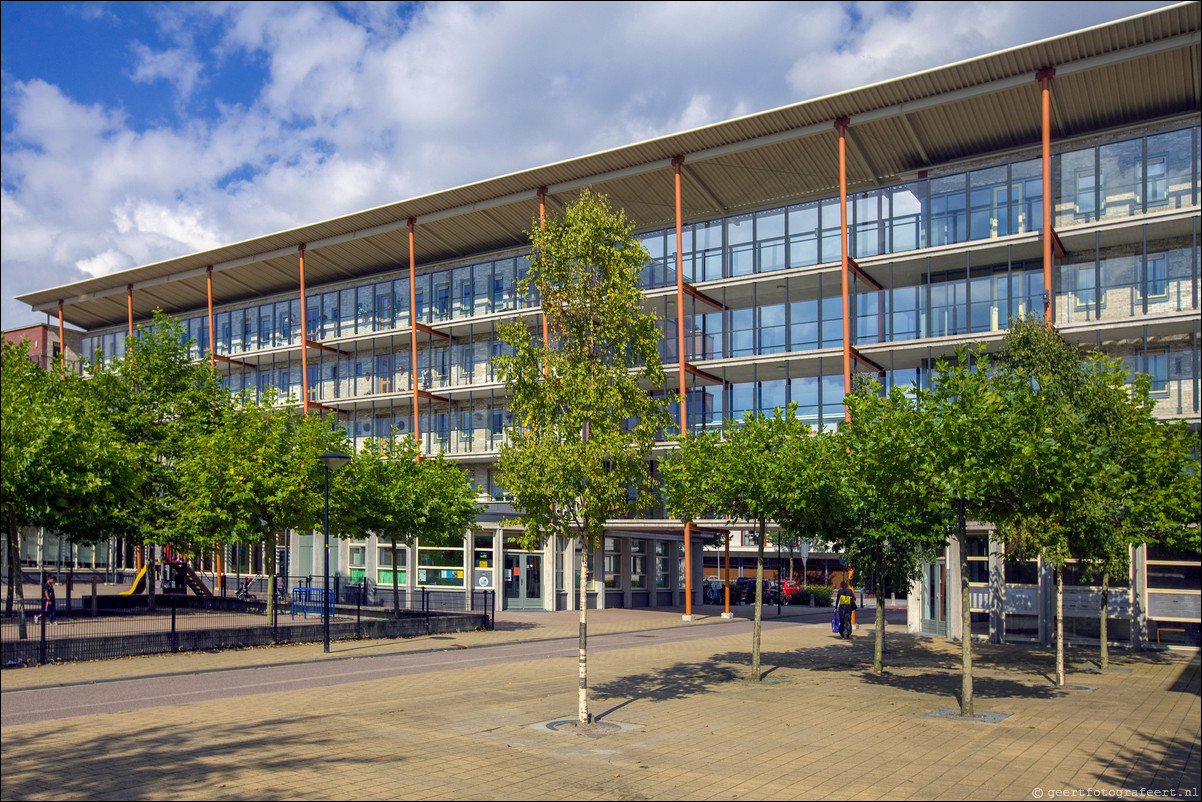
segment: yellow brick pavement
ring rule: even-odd
[[[956,706],[958,646],[889,630],[887,673],[873,676],[868,632],[850,643],[838,641],[824,624],[795,623],[764,632],[764,683],[747,682],[750,636],[714,619],[685,625],[677,612],[605,611],[589,615],[592,636],[667,626],[705,626],[705,639],[595,652],[589,661],[593,711],[605,719],[642,725],[635,731],[593,739],[538,731],[528,725],[574,714],[576,674],[574,657],[482,665],[324,687],[64,719],[4,728],[0,746],[3,799],[802,799],[1011,799],[1071,790],[1120,791],[1198,789],[1200,725],[1198,660],[1172,656],[1119,654],[1124,672],[1070,674],[1070,689],[1051,687],[1051,654],[1040,648],[982,645],[977,651],[977,708],[1010,714],[998,725],[925,717],[933,708]],[[320,644],[200,655],[178,655],[3,671],[2,690],[92,681],[139,675],[177,674],[183,688],[192,672],[293,661],[340,659],[440,648],[456,654],[501,641],[575,635],[573,614],[504,615],[499,631],[397,641],[338,643],[326,658]]]

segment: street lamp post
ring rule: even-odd
[[[324,496],[324,533],[325,537],[324,560],[323,608],[322,614],[324,625],[324,653],[330,653],[330,626],[331,608],[329,596],[330,531],[329,518],[329,482],[330,472],[339,470],[350,462],[352,458],[345,454],[337,452],[329,452],[319,456],[325,467]]]

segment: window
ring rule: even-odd
[[[366,545],[351,545],[349,548],[349,574],[351,582],[361,582],[365,580],[366,549]]]
[[[1168,297],[1167,263],[1166,253],[1150,254],[1144,257],[1144,273],[1149,299],[1163,299]],[[1143,300],[1142,286],[1137,289],[1137,297]]]
[[[1096,281],[1096,269],[1093,263],[1078,266],[1075,271],[1076,286],[1075,299],[1075,305],[1078,310],[1086,310],[1095,306],[1098,300]]]
[[[612,589],[621,588],[620,542],[614,538],[604,538],[604,587]]]
[[[512,501],[512,496],[501,488],[496,481],[499,471],[493,470],[488,470],[489,492],[490,498],[494,501]]]
[[[1137,197],[1146,196],[1146,201],[1148,206],[1164,204],[1168,202],[1168,182],[1167,157],[1163,155],[1150,156],[1147,163],[1147,171],[1144,177],[1144,192],[1137,193]]]
[[[1075,183],[1075,211],[1077,216],[1083,218],[1092,218],[1096,210],[1096,172],[1091,168],[1077,171]]]
[[[386,586],[392,586],[394,579],[394,570],[391,544],[377,547],[377,583]],[[397,584],[404,586],[407,582],[407,572],[406,567],[408,560],[408,553],[406,547],[398,545],[396,565],[398,569],[395,577]]]
[[[630,539],[631,559],[631,589],[645,589],[647,585],[648,550],[647,541],[642,539]]]
[[[1169,390],[1168,369],[1168,353],[1164,350],[1150,350],[1145,353],[1145,368],[1144,372],[1151,376],[1151,383],[1150,394],[1154,396],[1167,396]]]
[[[670,569],[669,544],[664,541],[656,541],[654,545],[655,575],[655,589],[670,589],[669,583]]]
[[[418,548],[418,584],[423,585],[459,587],[464,586],[463,549],[450,549]]]

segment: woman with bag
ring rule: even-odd
[[[852,629],[851,622],[852,612],[856,609],[855,594],[850,588],[847,581],[843,580],[837,593],[835,601],[838,619],[838,630],[840,637],[850,640]]]

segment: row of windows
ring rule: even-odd
[[[798,415],[815,429],[835,427],[844,419],[842,358],[819,359],[818,375],[791,375],[792,365],[749,366],[739,369],[716,368],[720,377],[729,379],[727,385],[699,385],[688,390],[686,407],[690,432],[722,427],[727,419],[740,420],[749,412],[767,412],[796,402]],[[503,392],[488,390],[446,403],[421,403],[419,421],[423,449],[428,453],[445,452],[452,455],[493,454],[505,440],[505,432],[512,420]],[[1118,355],[1131,373],[1143,373],[1152,376],[1152,392],[1160,415],[1198,414],[1199,408],[1198,347],[1185,344],[1167,345],[1151,343]],[[408,398],[378,399],[370,408],[358,408],[336,418],[356,447],[368,439],[413,435],[412,403]],[[930,386],[934,360],[927,358],[916,367],[895,367],[885,363],[884,387]],[[679,405],[671,404],[668,412],[674,421],[679,417]],[[270,383],[271,373],[259,372],[258,377]]]
[[[856,259],[1038,230],[1042,216],[1040,160],[1025,160],[988,168],[910,182],[857,194],[848,201],[850,250]],[[1099,219],[1198,204],[1200,131],[1197,126],[1058,154],[1053,162],[1057,226],[1064,227]],[[685,226],[682,259],[686,281],[697,282],[835,262],[841,258],[838,198],[831,198]],[[417,275],[413,291],[418,321],[432,324],[515,310],[524,304],[515,289],[528,261],[518,256]],[[410,293],[408,276],[309,295],[305,312],[308,339],[322,340],[409,327]],[[300,343],[300,299],[288,299],[215,315],[216,352],[225,356]],[[667,229],[640,236],[652,259],[642,277],[645,290],[675,283],[675,232]],[[117,333],[84,339],[84,353],[100,348],[106,360],[121,355],[124,345]],[[207,317],[197,316],[183,321],[197,357],[209,342]]]

